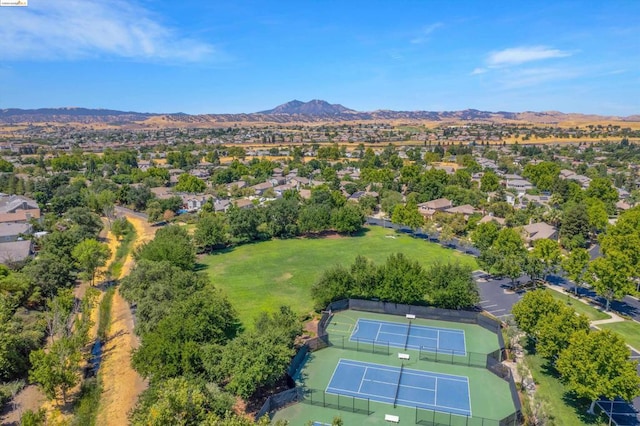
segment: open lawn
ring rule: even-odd
[[[606,329],[616,332],[621,335],[627,344],[640,351],[640,323],[630,320],[626,320],[623,322],[607,323],[598,325],[599,328]]]
[[[289,305],[296,311],[302,314],[312,311],[313,305],[310,294],[310,287],[328,267],[338,264],[349,266],[355,259],[357,255],[362,255],[379,264],[383,263],[390,254],[400,252],[426,266],[438,261],[458,261],[475,269],[477,266],[474,258],[450,249],[380,227],[371,227],[366,229],[358,236],[350,237],[302,238],[283,240],[274,240],[253,244],[244,245],[203,257],[200,261],[205,265],[213,284],[224,291],[238,311],[245,326],[251,326],[254,319],[260,311],[272,311],[282,304]]]
[[[577,313],[585,315],[591,321],[607,319],[612,317],[604,312],[603,312],[592,306],[574,298],[561,293],[557,291],[550,289],[546,290],[556,299],[564,303],[574,309]]]

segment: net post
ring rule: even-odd
[[[352,400],[352,412],[355,412],[355,399],[357,398],[353,397]]]
[[[357,338],[356,341],[356,351],[360,352],[359,351],[359,338]]]
[[[326,408],[326,391],[323,391],[323,408]]]
[[[390,345],[388,341],[387,344],[387,355],[390,355],[391,354],[390,349]]]

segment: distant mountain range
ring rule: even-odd
[[[490,112],[471,109],[460,111],[403,111],[379,110],[368,112],[361,112],[347,108],[339,104],[331,104],[322,100],[314,100],[307,102],[293,100],[269,110],[245,114],[206,114],[192,115],[181,113],[149,113],[129,112],[105,109],[93,109],[69,107],[63,108],[21,109],[0,109],[0,123],[8,124],[75,123],[87,125],[96,124],[145,128],[156,127],[202,127],[215,126],[224,123],[296,123],[335,122],[384,120],[444,122],[515,122],[549,124],[571,121],[579,122],[614,121],[640,121],[640,115],[621,117],[563,113],[554,111],[540,112]]]

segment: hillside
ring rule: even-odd
[[[640,123],[640,115],[625,117],[603,116],[586,114],[564,113],[555,111],[533,112],[507,112],[503,111],[493,112],[470,109],[459,111],[405,111],[379,110],[367,112],[356,111],[338,104],[331,104],[322,100],[314,100],[307,102],[294,100],[271,109],[255,113],[225,114],[205,114],[193,115],[181,113],[145,113],[100,109],[75,108],[11,109],[0,110],[0,124],[14,125],[19,124],[57,123],[74,124],[106,124],[114,126],[131,126],[152,128],[159,127],[207,127],[232,123],[258,124],[263,123],[312,123],[337,122],[393,121],[447,123],[480,122],[503,123],[507,122],[558,125],[565,123],[583,124],[609,122],[614,123]]]

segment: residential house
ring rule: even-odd
[[[24,223],[28,222],[32,219],[40,219],[41,215],[40,209],[36,201],[24,196],[14,195],[9,196],[0,197],[0,223]]]
[[[27,223],[21,223],[10,222],[6,223],[0,223],[0,243],[11,242],[21,240],[23,235],[28,235],[32,233],[32,228],[31,224]]]
[[[153,187],[155,188],[150,188],[150,191],[159,199],[167,199],[172,197],[175,195],[171,189],[172,188],[164,187]]]
[[[184,208],[188,211],[197,211],[201,209],[207,201],[209,199],[213,197],[210,195],[192,195],[180,194],[182,199]]]
[[[423,203],[418,204],[418,209],[421,214],[430,220],[437,211],[443,211],[452,207],[453,207],[452,202],[444,197],[439,199],[433,200]]]
[[[468,204],[464,205],[463,205],[455,207],[451,207],[444,210],[446,213],[455,214],[462,214],[466,221],[472,215],[476,212],[475,208],[472,206]]]
[[[512,189],[516,190],[520,194],[524,194],[527,190],[531,190],[534,187],[532,183],[524,179],[506,179],[506,189]]]
[[[261,195],[266,191],[271,188],[273,188],[273,186],[271,182],[264,182],[262,183],[251,186],[253,187],[250,188],[254,189],[256,195]]]
[[[493,216],[494,215],[486,215],[482,217],[478,223],[485,223],[493,221],[500,225],[504,226],[505,224],[505,219]]]
[[[279,185],[273,188],[276,194],[278,197],[282,197],[285,191],[294,189],[294,187],[292,185],[288,184],[282,184],[284,185]]]
[[[226,199],[216,199],[214,202],[214,211],[217,212],[226,212],[231,204],[231,201]]]
[[[33,253],[33,246],[31,240],[21,240],[17,241],[7,242],[0,243],[0,263],[9,266],[15,266],[24,263]]]
[[[558,232],[555,227],[545,222],[539,222],[527,225],[523,227],[525,234],[526,241],[530,244],[538,240],[543,239],[548,239],[557,240],[558,236]]]
[[[254,206],[253,201],[249,199],[243,198],[242,199],[238,199],[233,201],[232,202],[233,205],[240,209],[244,209],[253,208]]]

